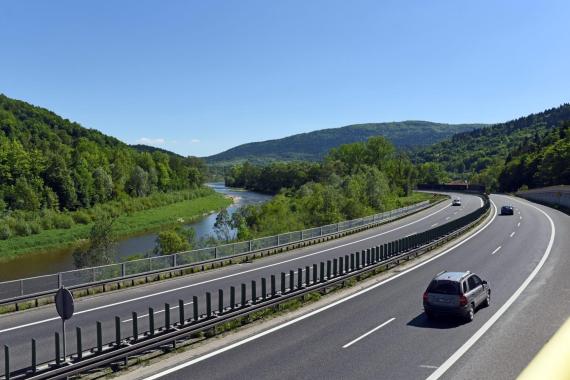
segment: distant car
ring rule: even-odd
[[[461,204],[461,199],[459,198],[455,198],[454,200],[453,198],[452,205],[453,206],[461,206],[462,202]]]
[[[445,271],[438,274],[433,278],[423,296],[423,304],[426,315],[431,319],[441,315],[459,316],[469,322],[473,320],[475,311],[481,306],[485,307],[489,306],[490,302],[491,290],[488,283],[475,274],[468,271],[464,272],[447,272]]]
[[[501,207],[501,214],[504,215],[512,215],[514,214],[514,210],[513,206],[509,205],[505,205]]]

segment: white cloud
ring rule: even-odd
[[[140,138],[136,141],[138,144],[153,145],[162,145],[166,142],[164,138],[151,138],[143,137],[141,138]]]

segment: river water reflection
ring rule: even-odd
[[[3,281],[46,274],[75,269],[71,250],[63,250],[61,251],[24,256],[10,262],[0,264],[0,281]],[[134,255],[151,255],[156,243],[157,233],[144,233],[144,234],[120,240],[117,244],[117,261],[123,261],[128,257]],[[244,205],[262,203],[269,200],[271,196],[239,189],[229,188],[222,183],[209,183],[205,184],[218,192],[233,198],[234,202],[227,210],[231,214]],[[195,229],[196,239],[204,238],[210,235],[214,235],[213,227],[218,213],[213,213],[185,226]]]

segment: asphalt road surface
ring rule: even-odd
[[[201,297],[201,312],[206,312],[202,308],[204,296],[207,291],[212,292],[212,304],[217,305],[217,289],[224,289],[228,295],[230,286],[237,286],[236,299],[240,299],[239,285],[243,283],[250,284],[252,280],[259,280],[263,277],[290,271],[342,255],[355,252],[431,228],[462,216],[482,206],[481,197],[461,194],[463,206],[451,206],[451,201],[446,201],[436,206],[385,225],[339,239],[257,260],[252,263],[234,265],[215,270],[156,283],[131,288],[76,300],[75,315],[67,323],[67,354],[75,352],[75,327],[82,327],[84,348],[96,346],[95,327],[97,321],[102,321],[103,327],[104,343],[114,341],[114,317],[119,316],[122,322],[123,336],[128,336],[132,334],[131,312],[136,311],[139,316],[139,331],[145,331],[148,327],[148,308],[153,307],[155,311],[155,324],[158,328],[164,324],[163,316],[164,304],[168,303],[173,307],[177,306],[180,298],[186,303],[186,315],[190,317],[192,296]],[[12,371],[31,364],[31,338],[36,339],[38,350],[38,363],[53,360],[55,354],[54,333],[61,330],[61,323],[53,305],[0,316],[0,344],[10,346]],[[173,322],[178,321],[178,312],[174,307],[171,313]],[[3,359],[0,363],[0,374],[4,371]],[[453,198],[457,194],[450,194]]]
[[[517,376],[548,339],[570,314],[570,217],[547,207],[500,195],[492,195],[494,216],[475,234],[428,260],[359,292],[273,328],[270,333],[260,333],[232,345],[231,349],[219,349],[206,355],[159,370],[151,378],[188,379],[264,379],[285,378],[308,379],[435,379],[439,378],[460,379],[511,379]],[[491,306],[477,311],[473,323],[463,323],[452,319],[429,321],[423,312],[422,294],[433,276],[443,270],[471,270],[489,282],[492,290]],[[514,216],[496,215],[496,208],[508,203],[515,205]]]

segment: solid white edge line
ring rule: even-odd
[[[513,231],[510,235],[510,237],[513,237],[515,235],[515,231]]]
[[[395,320],[395,316],[385,322],[369,331],[355,339],[346,344],[342,346],[343,349],[349,347],[355,343],[366,337],[371,334],[390,323]]]
[[[493,222],[497,215],[497,211],[496,206],[491,199],[491,203],[494,210],[492,219],[480,229],[470,236],[454,245],[442,252],[412,267],[389,278],[332,303],[286,322],[282,324],[256,334],[227,346],[221,348],[189,361],[145,378],[147,380],[154,380],[175,372],[187,367],[208,359],[230,350],[258,339],[264,336],[289,326],[320,313],[375,289],[376,288],[394,280],[427,264],[450,252],[473,238],[483,231]]]
[[[491,254],[493,255],[499,251],[502,247],[500,246],[496,248]]]
[[[73,315],[78,315],[111,307],[144,299],[181,290],[225,279],[260,270],[309,257],[340,248],[355,244],[387,234],[414,224],[426,219],[450,207],[449,203],[448,205],[426,216],[409,223],[365,238],[339,245],[319,251],[275,263],[235,273],[228,275],[207,280],[200,282],[166,290],[109,304],[77,312]],[[11,331],[56,320],[60,320],[60,316],[46,319],[4,329],[0,331],[2,333]]]
[[[529,203],[524,202],[528,206],[533,207],[544,215],[545,215],[549,222],[551,227],[551,234],[549,242],[544,254],[538,264],[527,278],[515,292],[501,307],[482,327],[453,354],[435,371],[425,380],[437,380],[473,346],[497,321],[509,308],[513,304],[534,278],[543,266],[550,254],[554,240],[556,231],[554,223],[548,214],[539,208]]]

